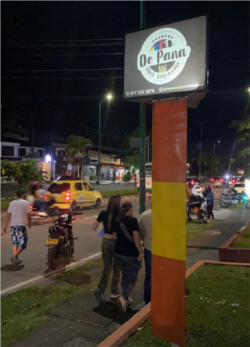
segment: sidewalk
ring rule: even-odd
[[[115,305],[107,301],[105,305],[98,305],[92,291],[86,291],[76,295],[62,302],[53,308],[48,314],[49,321],[35,330],[30,336],[24,338],[9,346],[14,347],[42,347],[46,346],[51,347],[95,347],[139,310],[144,305],[143,298],[144,269],[140,271],[136,287],[132,295],[133,303],[126,316],[121,316],[118,311]],[[242,226],[246,222],[241,220],[241,210],[235,210],[231,213],[227,212],[227,216],[223,209],[224,212],[216,211],[218,224],[214,225],[212,223],[210,228],[198,237],[188,242],[187,255],[187,259],[186,264],[188,268],[199,260],[218,260],[218,249],[206,249],[192,248],[189,246],[203,246],[217,248]],[[110,286],[106,292],[106,298],[110,292]],[[249,220],[249,214],[246,218]]]

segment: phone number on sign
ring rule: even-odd
[[[127,91],[126,94],[127,97],[132,96],[138,96],[150,94],[154,94],[155,90],[153,89],[145,89],[147,90],[131,91]]]

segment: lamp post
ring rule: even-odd
[[[101,107],[102,103],[106,100],[110,101],[113,97],[112,94],[108,94],[103,100],[99,102],[99,133],[98,150],[98,179],[97,183],[100,184],[100,173],[101,169],[100,160],[100,155],[101,139]]]
[[[213,157],[215,157],[215,147],[216,143],[214,143],[213,146]],[[220,143],[220,139],[219,141],[216,142]]]

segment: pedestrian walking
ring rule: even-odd
[[[99,303],[104,302],[104,294],[107,286],[108,280],[113,268],[113,274],[111,286],[111,290],[110,299],[115,299],[119,297],[118,288],[119,283],[120,279],[120,271],[117,265],[114,260],[114,249],[116,240],[114,238],[113,234],[115,225],[120,211],[121,205],[121,196],[118,194],[112,195],[109,199],[108,205],[106,210],[101,211],[99,215],[92,228],[96,232],[97,229],[100,223],[103,223],[104,231],[102,243],[102,255],[104,267],[102,275],[97,289],[95,293],[96,298]]]
[[[118,298],[118,302],[119,308],[122,313],[126,313],[126,309],[132,302],[130,295],[134,288],[137,281],[139,271],[142,267],[143,252],[141,242],[140,231],[138,222],[136,218],[132,216],[133,212],[132,205],[130,202],[123,202],[120,213],[115,229],[115,236],[117,239],[115,246],[115,256],[119,267],[122,273],[121,288],[122,286],[122,295]]]
[[[207,200],[207,205],[208,221],[213,222],[214,220],[213,208],[214,206],[214,193],[212,191],[211,185],[206,185],[205,187],[205,191],[203,193],[204,198]]]
[[[7,214],[7,218],[6,223],[3,228],[3,231],[6,233],[9,222],[11,228],[10,232],[13,245],[13,251],[14,255],[10,258],[13,264],[17,264],[21,263],[19,256],[22,251],[26,249],[28,240],[28,236],[26,227],[27,223],[30,229],[31,227],[31,217],[29,204],[26,200],[26,191],[23,189],[21,189],[16,192],[17,199],[11,202],[8,209]]]
[[[145,304],[148,304],[151,300],[151,261],[152,229],[152,207],[141,214],[139,222],[140,232],[144,245],[145,270],[146,274],[144,284],[144,298]],[[151,196],[150,198],[150,208],[151,206]]]

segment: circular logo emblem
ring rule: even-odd
[[[190,55],[191,49],[187,44],[185,37],[178,31],[172,28],[162,28],[153,33],[144,41],[137,59],[137,67],[145,79],[151,83],[158,85],[167,83],[175,79],[182,71]]]

